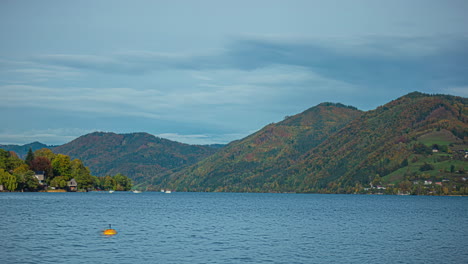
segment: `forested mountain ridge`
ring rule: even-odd
[[[15,152],[18,156],[19,157],[24,159],[30,148],[34,151],[44,148],[52,148],[55,146],[49,146],[42,143],[36,141],[36,142],[31,143],[23,145],[11,145],[13,144],[5,145],[1,145],[0,143],[0,149],[2,149]]]
[[[349,122],[362,114],[362,112],[353,107],[331,103],[322,103],[299,114],[287,118],[281,122],[268,125],[259,131],[241,140],[232,142],[212,156],[180,172],[168,173],[162,177],[158,176],[153,179],[152,184],[163,187],[168,185],[172,188],[183,188],[183,190],[201,190],[234,191],[243,190],[247,181],[254,182],[259,185],[270,184],[269,179],[280,171],[284,171],[293,164],[297,162],[304,153],[320,144],[331,134],[343,127]]]
[[[448,155],[450,145],[452,154],[465,149],[468,138],[468,110],[467,99],[459,97],[440,95],[431,96],[419,93],[411,93],[376,109],[367,112],[330,137],[318,147],[308,152],[299,163],[289,168],[288,172],[303,180],[301,191],[316,191],[322,189],[337,191],[341,188],[366,184],[382,177],[383,179],[375,181],[376,184],[395,182],[406,180],[412,178],[417,180],[418,176],[412,166],[422,166],[421,162],[438,163],[436,159],[445,160],[440,155]],[[431,152],[438,142],[437,148],[446,147],[446,154]],[[425,142],[421,141],[422,136],[434,139]],[[436,139],[441,133],[447,135],[441,140]],[[399,175],[391,174],[399,170]],[[426,151],[419,151],[420,146]],[[462,159],[465,166],[467,161]]]
[[[179,190],[198,191],[311,192],[354,193],[380,185],[385,185],[388,192],[412,192],[420,182],[439,181],[449,182],[452,189],[442,190],[447,193],[463,193],[468,191],[463,181],[468,164],[464,151],[468,149],[468,107],[466,98],[446,95],[429,95],[415,92],[402,97],[371,111],[363,112],[341,106],[322,104],[276,124],[271,124],[254,134],[242,140],[233,142],[219,152],[196,164],[177,172],[154,178],[151,183],[157,187],[168,187]],[[335,121],[338,116],[346,117],[340,122]],[[450,188],[441,183],[437,188]],[[424,191],[429,192],[437,191],[435,187]],[[307,123],[309,119],[314,121]]]
[[[152,176],[167,170],[181,167],[192,164],[214,153],[218,150],[209,146],[189,145],[161,138],[145,133],[120,134],[100,132],[95,132],[80,137],[66,144],[57,147],[53,149],[54,152],[68,155],[73,158],[79,158],[87,165],[95,176],[113,175],[117,173],[122,173],[137,181],[143,178]]]

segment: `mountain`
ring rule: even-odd
[[[271,179],[275,178],[277,173],[285,170],[300,159],[303,154],[322,143],[331,134],[337,131],[362,114],[362,112],[353,107],[331,103],[324,103],[291,117],[287,117],[284,121],[268,125],[259,131],[241,140],[232,142],[215,154],[191,167],[162,177],[156,177],[151,184],[163,187],[169,186],[186,190],[224,190],[235,191],[244,188],[244,184],[253,185],[258,188],[264,184],[268,184]]]
[[[399,98],[372,111],[362,112],[357,109],[335,104],[321,104],[306,111],[276,124],[271,124],[254,134],[239,141],[233,142],[215,154],[193,165],[176,172],[153,178],[150,183],[156,186],[192,191],[254,191],[267,192],[271,191],[290,192],[354,192],[372,184],[383,184],[394,186],[400,183],[425,179],[460,181],[468,166],[467,159],[463,156],[468,148],[468,107],[466,98],[444,95],[429,95],[415,92]]]
[[[137,182],[143,178],[152,176],[170,169],[183,167],[194,163],[216,152],[216,148],[206,146],[190,145],[176,142],[161,138],[145,133],[120,134],[100,132],[95,132],[80,137],[66,144],[53,148],[53,152],[68,155],[72,158],[77,158],[83,161],[84,164],[89,167],[93,175],[99,176],[112,175],[121,173],[137,181]]]
[[[309,151],[299,163],[289,168],[287,173],[302,181],[301,191],[316,191],[320,189],[337,189],[369,183],[377,178],[384,178],[379,182],[394,183],[412,178],[416,180],[426,177],[437,177],[454,176],[443,172],[453,164],[468,168],[468,160],[460,157],[457,153],[468,148],[468,102],[466,98],[444,95],[429,95],[415,92],[402,97],[372,111],[368,111],[339,131],[331,136],[318,147]],[[433,168],[424,173],[420,168],[425,164],[432,164]],[[433,148],[445,148],[444,153],[432,153]]]
[[[18,156],[19,157],[23,159],[25,158],[30,148],[34,151],[39,149],[46,148],[50,148],[54,146],[49,146],[39,142],[34,142],[29,144],[21,145],[0,145],[0,149],[2,149],[15,152]]]

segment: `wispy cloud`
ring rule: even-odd
[[[67,128],[57,128],[55,129],[36,129],[17,131],[8,129],[0,133],[0,142],[3,144],[14,144],[21,145],[33,142],[38,141],[44,144],[51,145],[58,145],[66,143],[71,141],[82,135],[96,131],[99,129],[89,129]]]
[[[350,38],[306,39],[288,39],[275,37],[249,36],[234,40],[226,49],[204,54],[164,53],[141,51],[134,51],[103,56],[68,54],[56,54],[40,55],[33,58],[35,62],[49,65],[116,74],[142,74],[165,70],[194,70],[200,72],[195,78],[207,78],[202,73],[208,70],[228,69],[249,71],[255,69],[272,67],[276,65],[287,65],[291,67],[308,68],[326,78],[363,85],[380,85],[389,81],[393,86],[396,80],[401,80],[400,85],[406,80],[412,84],[424,85],[427,80],[422,76],[435,75],[446,79],[455,70],[463,66],[468,57],[468,37],[462,36],[425,36],[421,37],[405,36],[374,36]],[[468,77],[457,75],[456,80],[465,82]]]
[[[190,134],[168,133],[162,133],[155,136],[157,136],[175,141],[180,142],[190,142],[190,144],[204,145],[213,144],[225,144],[226,142],[230,142],[244,137],[248,135],[247,133],[241,134]]]

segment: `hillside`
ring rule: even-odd
[[[44,148],[50,148],[54,146],[48,146],[39,142],[34,142],[29,144],[21,145],[0,145],[0,149],[2,149],[15,152],[18,156],[19,157],[23,159],[25,158],[30,148],[34,151]]]
[[[302,181],[301,191],[317,191],[321,189],[340,192],[345,188],[353,187],[374,181],[376,184],[389,183],[396,184],[405,180],[420,180],[424,178],[432,178],[436,180],[443,180],[450,176],[458,176],[444,171],[454,165],[461,166],[460,172],[468,167],[468,160],[457,154],[461,151],[468,149],[466,143],[468,139],[468,110],[467,99],[459,97],[440,95],[431,96],[419,93],[411,93],[374,110],[367,112],[327,139],[323,144],[308,152],[298,164],[289,168],[288,172]],[[419,170],[424,163],[431,164],[432,170]],[[436,136],[441,134],[446,135],[443,140],[435,141]],[[446,162],[446,167],[437,169],[440,162]],[[445,150],[435,153],[431,150],[435,147]]]
[[[374,110],[363,113],[352,108],[330,104],[322,104],[276,124],[269,125],[258,132],[240,141],[233,142],[216,154],[194,165],[177,172],[153,179],[151,183],[158,187],[168,187],[179,190],[198,191],[256,191],[353,193],[375,185],[384,185],[399,191],[412,187],[406,185],[430,179],[447,182],[456,187],[456,192],[465,191],[465,183],[461,182],[468,168],[468,163],[464,151],[468,149],[468,107],[466,98],[444,95],[430,95],[418,93],[411,93]],[[407,184],[399,189],[401,183]]]
[[[205,190],[230,191],[242,189],[247,180],[249,185],[262,186],[273,178],[277,172],[284,171],[290,166],[298,161],[304,153],[317,146],[329,137],[329,135],[337,131],[348,123],[362,114],[362,112],[353,107],[330,103],[323,103],[278,123],[268,125],[259,131],[239,141],[234,141],[214,155],[187,169],[160,177],[154,177],[152,184],[163,187],[182,188],[186,190]]]
[[[194,163],[216,152],[216,148],[205,146],[190,145],[176,142],[161,138],[145,133],[120,134],[99,132],[95,132],[80,137],[66,144],[53,148],[54,152],[68,155],[72,158],[77,158],[82,160],[84,164],[90,168],[92,174],[97,176],[114,175],[117,173],[122,173],[137,181],[141,180],[142,178],[152,176],[170,169],[183,167]]]

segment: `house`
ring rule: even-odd
[[[45,172],[43,171],[37,171],[34,176],[37,178],[40,185],[44,185],[45,183]]]
[[[77,183],[75,179],[74,178],[72,179],[71,180],[67,182],[67,185],[70,191],[77,191]]]
[[[442,182],[435,182],[436,185],[442,186]]]
[[[432,181],[430,180],[425,180],[424,183],[424,185],[431,185],[432,183]]]
[[[1,183],[0,185],[0,191],[3,191],[4,189],[3,185]]]

